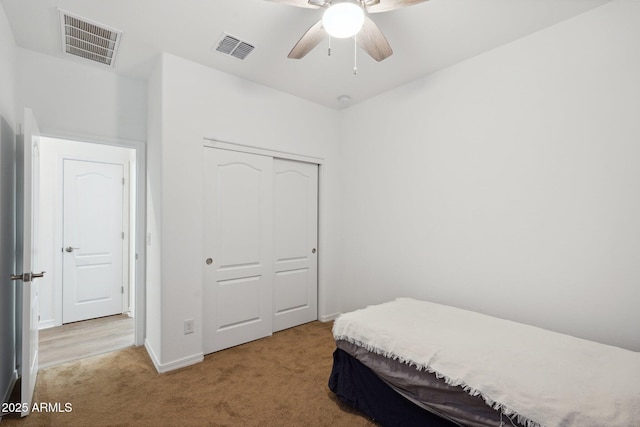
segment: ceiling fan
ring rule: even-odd
[[[392,55],[393,52],[387,40],[378,27],[366,14],[386,12],[424,2],[425,0],[271,0],[269,1],[310,9],[326,8],[322,19],[309,28],[289,53],[288,58],[301,59],[317,46],[327,35],[338,38],[345,38],[355,36],[356,44],[378,62],[383,60]]]

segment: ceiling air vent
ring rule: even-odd
[[[81,17],[59,9],[62,38],[62,48],[64,52],[106,65],[114,67],[115,58],[122,34],[122,31],[114,29],[98,23],[93,22]]]
[[[215,48],[216,51],[232,56],[239,59],[243,60],[254,50],[254,46],[226,33],[223,33]]]

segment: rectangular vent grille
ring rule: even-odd
[[[89,60],[114,67],[116,54],[120,41],[122,35],[122,31],[118,30],[93,22],[59,9],[62,38],[62,48],[64,52]]]
[[[254,50],[254,46],[250,44],[240,40],[233,36],[227,34],[223,34],[216,46],[215,50],[221,53],[232,56],[241,60],[243,60]]]

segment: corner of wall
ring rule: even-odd
[[[145,346],[157,367],[161,366],[162,354],[157,354],[153,349],[161,352],[162,322],[162,268],[161,249],[162,205],[162,105],[162,63],[159,59],[147,83],[147,151],[146,166],[147,170],[146,183],[146,228],[145,232],[146,256],[146,333]],[[148,343],[153,343],[159,347],[152,346]]]
[[[319,320],[324,323],[333,321],[339,317],[342,313],[331,313],[333,314],[324,315],[320,316]]]
[[[150,340],[146,340],[144,345],[158,373],[164,373],[202,362],[204,359],[203,353],[197,354],[168,363],[161,363],[161,360],[154,349],[154,346],[148,341]]]

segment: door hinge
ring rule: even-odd
[[[124,294],[124,286],[122,286],[121,289],[121,293]]]
[[[122,181],[122,185],[125,185],[125,179],[123,176]]]
[[[126,239],[125,238],[125,233],[123,232],[121,233],[122,237],[122,240]]]

